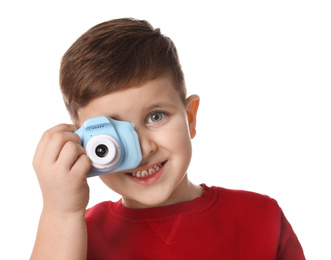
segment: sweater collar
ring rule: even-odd
[[[123,205],[121,200],[115,203],[109,203],[109,207],[110,213],[116,217],[133,221],[137,221],[157,219],[177,217],[180,214],[197,214],[198,212],[205,211],[213,205],[216,198],[215,190],[209,187],[204,184],[200,184],[204,189],[200,197],[198,197],[192,200],[179,203],[171,205],[160,207],[155,207],[142,209],[138,209],[128,208]]]

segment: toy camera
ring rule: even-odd
[[[85,148],[87,156],[92,160],[92,166],[88,176],[89,177],[127,170],[137,167],[141,161],[142,157],[139,140],[133,124],[125,121],[118,121],[106,116],[101,116],[87,119],[82,127],[74,132],[80,137],[81,145]]]

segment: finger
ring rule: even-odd
[[[76,128],[74,125],[64,124],[60,124],[46,131],[41,138],[37,146],[34,157],[34,164],[37,164],[35,163],[40,162],[40,160],[45,150],[46,146],[49,141],[49,140],[53,133],[58,132],[72,132],[76,130]]]
[[[69,141],[64,144],[63,148],[58,156],[57,163],[62,166],[60,167],[67,171],[71,170],[74,164],[77,160],[82,154],[85,154],[85,150],[84,149],[81,145],[77,143],[72,141]]]
[[[46,163],[50,163],[51,164],[57,161],[59,155],[63,147],[67,142],[71,141],[75,143],[80,144],[80,140],[79,136],[72,132],[53,132],[48,134],[48,135],[45,139],[45,144],[41,144],[44,146],[43,149],[42,154],[39,155],[41,160],[42,160]]]
[[[34,156],[33,160],[33,164],[34,168],[38,167],[38,166],[42,160],[41,158],[43,157],[46,147],[53,133],[57,132],[66,131],[72,132],[76,130],[76,128],[74,125],[64,124],[60,124],[46,131],[41,138],[37,146]]]
[[[90,158],[85,154],[81,154],[78,158],[74,164],[71,169],[71,173],[83,177],[81,178],[86,178],[91,168],[92,164]]]

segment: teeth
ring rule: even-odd
[[[156,165],[147,170],[140,171],[134,172],[133,172],[130,174],[134,177],[141,178],[147,177],[151,175],[157,171],[161,168],[162,168],[162,164],[157,164],[159,165]]]

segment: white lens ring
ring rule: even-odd
[[[121,155],[121,147],[117,140],[111,136],[109,135],[104,134],[100,134],[100,135],[95,136],[89,140],[85,148],[87,155],[91,160],[92,162],[92,166],[98,169],[108,169],[113,167],[119,162]],[[99,146],[102,145],[106,146],[108,150],[107,154],[103,157],[101,157],[96,154],[96,150],[98,146]]]

